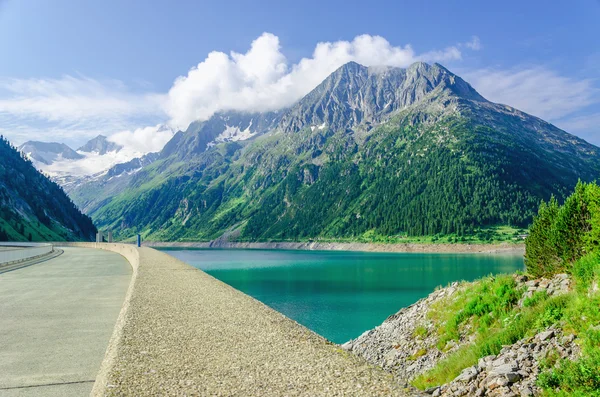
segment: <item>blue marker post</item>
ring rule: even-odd
[[[141,235],[139,234],[137,234],[137,247],[141,247]]]

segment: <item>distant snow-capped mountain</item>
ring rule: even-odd
[[[50,142],[29,141],[21,145],[18,149],[28,157],[37,169],[44,172],[68,192],[81,184],[96,180],[110,174],[116,176],[123,172],[132,172],[151,163],[156,157],[156,153],[149,153],[133,150],[112,141],[104,135],[99,135],[79,147],[76,151],[64,143]]]
[[[118,152],[123,149],[123,146],[111,141],[109,141],[107,137],[103,135],[98,135],[97,137],[92,139],[78,149],[77,150],[78,152],[95,153],[103,155],[109,152]]]
[[[65,144],[62,143],[52,142],[28,141],[18,147],[18,150],[26,155],[32,161],[47,165],[50,165],[55,162],[66,160],[75,160],[84,159],[83,155],[78,153]]]

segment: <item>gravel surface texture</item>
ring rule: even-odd
[[[125,396],[382,396],[411,395],[410,391],[394,380],[391,375],[342,349],[265,305],[204,273],[164,253],[148,248],[140,248],[139,252],[139,267],[132,263],[134,270],[131,291],[109,347],[102,372],[97,379],[92,395]],[[132,262],[131,246],[102,244],[102,248],[120,251]]]

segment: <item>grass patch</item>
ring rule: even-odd
[[[428,334],[428,330],[425,326],[421,325],[417,327],[416,327],[413,333],[413,337],[422,339],[426,337]]]
[[[502,318],[515,306],[523,292],[522,288],[518,289],[515,281],[511,275],[500,275],[487,277],[459,292],[455,293],[455,297],[442,300],[432,307],[428,315],[440,325],[437,331],[440,338],[437,347],[443,351],[449,341],[458,341],[461,337],[475,332],[484,333],[495,323]]]
[[[476,364],[479,358],[498,354],[504,345],[511,345],[523,338],[530,336],[552,325],[559,323],[565,332],[577,334],[583,355],[576,361],[563,359],[551,352],[539,362],[542,372],[537,382],[547,396],[600,396],[600,293],[594,289],[600,274],[600,257],[595,254],[590,254],[573,264],[572,279],[575,284],[574,291],[563,295],[550,297],[544,292],[538,292],[523,301],[523,308],[515,304],[522,290],[516,289],[510,276],[488,277],[470,285],[455,297],[436,304],[430,312],[430,317],[441,325],[438,331],[442,340],[447,341],[464,335],[467,330],[463,326],[468,324],[471,332],[475,334],[474,343],[463,346],[438,363],[434,368],[415,379],[413,385],[422,389],[443,384],[452,381],[463,369]]]
[[[423,349],[420,349],[409,357],[409,360],[414,361],[423,356],[427,354],[427,349],[421,348]]]
[[[438,363],[433,369],[419,376],[413,381],[413,385],[422,389],[443,384],[452,381],[465,368],[476,364],[478,359],[490,355],[497,355],[504,345],[509,345],[563,319],[574,299],[574,293],[550,298],[541,294],[535,295],[529,300],[528,305],[521,308],[516,305],[523,290],[516,287],[514,279],[510,276],[499,276],[489,277],[473,284],[468,288],[443,311],[443,302],[438,302],[439,306],[431,316],[448,320],[440,329],[440,345],[445,345],[450,340],[463,336],[467,330],[461,328],[461,324],[469,324],[470,333],[475,335],[473,344],[463,346]],[[455,311],[456,306],[464,308]]]

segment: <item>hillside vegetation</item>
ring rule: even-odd
[[[554,326],[568,334],[573,334],[581,350],[579,358],[572,360],[555,353],[542,358],[540,366],[542,370],[536,383],[547,396],[600,396],[600,291],[598,287],[600,279],[600,188],[596,183],[579,183],[562,206],[552,197],[549,202],[541,204],[526,241],[526,274],[521,276],[505,276],[489,277],[466,286],[462,292],[435,305],[428,314],[438,336],[438,349],[444,350],[461,340],[472,340],[450,354],[433,368],[415,379],[414,384],[421,388],[444,384],[453,380],[466,368],[473,365],[486,356],[499,354],[504,347]],[[552,296],[544,291],[526,294],[526,285],[517,281],[543,277],[550,278],[562,273],[567,273],[573,286],[568,293]]]
[[[554,195],[562,200],[580,179],[591,182],[600,172],[600,156],[598,148],[537,118],[504,105],[491,103],[476,92],[469,84],[440,65],[415,64],[408,68],[368,68],[352,62],[341,67],[292,107],[275,114],[219,114],[206,121],[192,123],[186,132],[178,132],[154,162],[128,176],[109,178],[83,186],[70,193],[100,227],[112,229],[122,239],[141,233],[145,239],[163,241],[208,241],[224,236],[233,241],[300,241],[315,240],[403,242],[418,239],[432,242],[450,237],[452,242],[509,240],[529,225],[540,201]],[[218,136],[234,127],[255,135],[249,140],[223,142]],[[493,231],[513,229],[511,237]]]
[[[0,241],[52,241],[75,240],[89,240],[93,239],[96,229],[90,218],[82,214],[59,186],[37,171],[29,160],[25,159],[6,139],[0,136]]]

